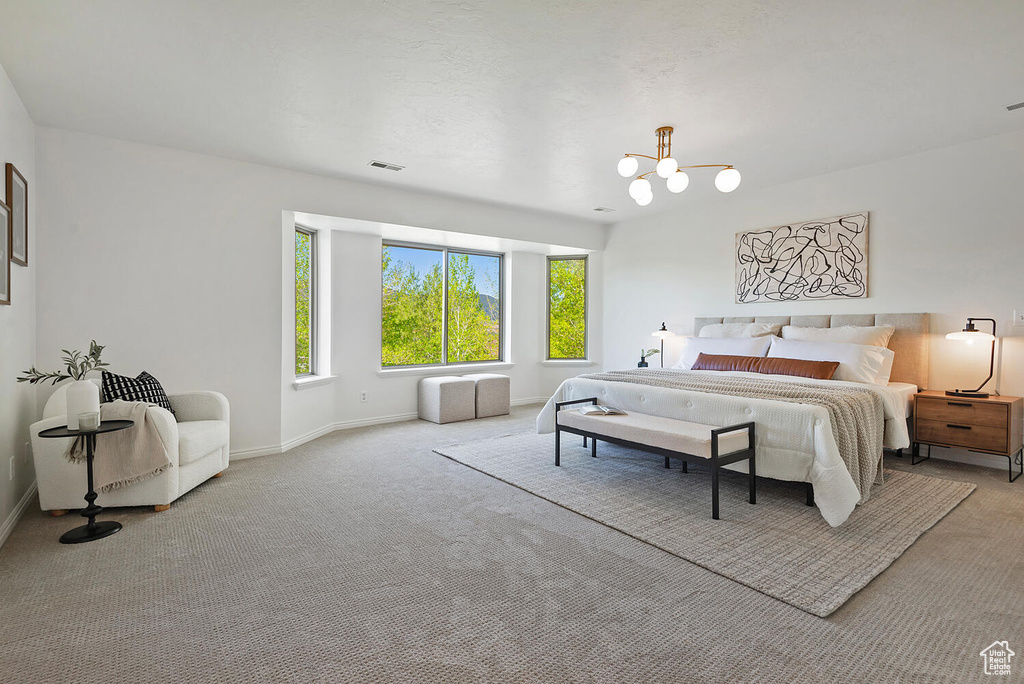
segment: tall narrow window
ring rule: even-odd
[[[586,313],[587,269],[587,256],[576,256],[572,257],[548,257],[548,359],[559,360],[585,359],[587,354],[587,317]]]
[[[296,226],[295,238],[295,375],[299,376],[315,374],[316,344],[316,233]]]
[[[451,364],[502,360],[502,255],[451,250],[439,247],[384,244],[382,252],[382,367]]]

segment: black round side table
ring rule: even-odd
[[[66,544],[81,543],[108,537],[123,528],[119,522],[110,521],[96,522],[95,517],[103,508],[94,503],[97,497],[93,483],[93,463],[96,435],[123,430],[133,426],[134,420],[111,420],[102,422],[95,431],[71,430],[64,426],[47,429],[40,432],[39,436],[43,438],[72,438],[83,437],[86,445],[88,484],[88,491],[84,498],[88,505],[80,514],[88,518],[87,524],[68,531],[61,536],[59,541]]]

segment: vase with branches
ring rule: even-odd
[[[641,352],[641,358],[638,364],[638,368],[644,368],[648,367],[647,359],[652,356],[659,353],[659,348],[653,348],[645,350],[642,347]]]
[[[78,418],[80,414],[100,411],[99,387],[85,378],[90,372],[101,369],[110,365],[100,360],[104,347],[92,339],[88,352],[84,354],[77,350],[62,350],[63,354],[61,360],[64,364],[64,370],[48,371],[39,371],[34,365],[22,372],[16,381],[37,384],[49,381],[54,385],[69,379],[75,380],[68,388],[66,394],[67,424],[69,429],[77,430],[79,426]]]

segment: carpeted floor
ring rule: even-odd
[[[553,465],[553,437],[531,431],[438,448],[434,451],[511,484],[822,618],[834,611],[887,567],[925,531],[935,524],[975,489],[973,484],[889,470],[884,485],[875,487],[870,498],[842,526],[831,528],[815,508],[806,506],[803,485],[761,478],[757,506],[748,503],[748,477],[728,470],[721,477],[721,520],[710,518],[710,471],[702,464],[691,465],[688,473],[665,471],[662,457],[601,442],[596,460],[575,435],[563,435],[561,468]]]
[[[933,460],[915,467],[894,459],[890,467],[979,485],[975,492],[923,536],[885,571],[828,618],[818,618],[439,455],[432,447],[528,430],[539,407],[519,407],[512,416],[444,426],[415,421],[335,433],[282,455],[234,463],[221,479],[209,481],[162,513],[122,508],[103,517],[124,522],[125,530],[105,540],[73,547],[59,545],[56,537],[79,521],[30,511],[0,550],[0,680],[7,682],[417,682],[452,681],[833,682],[986,681],[979,652],[997,639],[1024,653],[1024,596],[1019,587],[1024,565],[1024,480],[1008,485],[1004,472]],[[1020,681],[1023,666],[1014,662],[1010,681]]]

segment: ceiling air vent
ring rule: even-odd
[[[1007,111],[1013,111],[1019,109],[1024,108],[1024,102],[1021,102],[1016,104],[1010,105],[1006,107]]]
[[[615,209],[604,207],[597,207],[592,210],[598,212],[613,212],[616,210]]]
[[[394,171],[400,171],[406,168],[405,166],[393,164],[391,164],[377,160],[371,160],[367,166]]]

